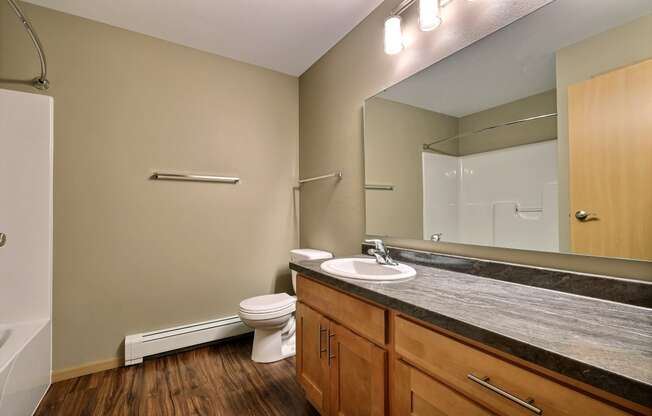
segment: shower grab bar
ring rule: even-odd
[[[337,178],[338,180],[342,178],[342,173],[340,172],[334,172],[329,174],[298,180],[299,184],[302,184],[311,182],[325,179],[330,178]]]
[[[515,207],[515,212],[518,213],[530,213],[543,212],[543,208],[533,208],[535,207],[529,208],[522,208],[517,205]]]
[[[156,172],[152,174],[151,179],[158,180],[170,180],[187,181],[208,182],[223,183],[236,184],[240,181],[240,177],[229,177],[209,175],[191,174],[169,173],[162,173]]]
[[[366,190],[374,190],[393,191],[394,189],[394,185],[373,184],[366,184],[365,187]]]
[[[22,23],[36,49],[40,61],[41,75],[33,80],[32,85],[36,88],[42,90],[47,90],[49,87],[49,82],[47,79],[47,63],[44,51],[41,43],[34,29],[29,21],[26,17],[21,9],[15,1],[16,0],[7,0]]]

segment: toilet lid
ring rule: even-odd
[[[295,302],[296,298],[285,293],[280,293],[278,294],[264,295],[246,299],[240,303],[240,309],[245,311],[254,312],[269,312],[279,310],[287,307]]]

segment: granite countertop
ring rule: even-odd
[[[316,280],[458,334],[645,406],[652,407],[652,309],[567,293],[410,263],[418,271],[415,278],[399,282],[369,282],[340,278],[322,271],[320,265],[323,260],[290,263],[290,268]]]

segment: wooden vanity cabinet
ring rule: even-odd
[[[380,416],[385,415],[386,367],[386,351],[371,342],[330,320],[304,303],[297,303],[297,376],[305,391],[306,397],[322,415],[336,415],[340,416],[359,415]]]
[[[547,415],[570,416],[580,415],[623,416],[630,414],[536,373],[527,368],[520,366],[402,317],[398,315],[394,320],[395,335],[394,344],[396,354],[426,372],[433,375],[439,380],[480,405],[493,411],[478,414],[518,415]]]
[[[300,275],[297,279],[297,352],[296,361],[297,377],[308,399],[323,416],[380,416],[390,414],[394,416],[474,416],[497,415],[506,416],[549,415],[562,416],[590,415],[603,416],[652,415],[652,410],[569,379],[485,346],[347,294]]]
[[[297,293],[299,301],[297,305],[297,349],[296,362],[297,378],[304,389],[307,398],[322,415],[352,416],[356,415],[383,416],[387,414],[387,351],[374,343],[372,339],[385,340],[385,310],[299,276],[297,283]]]

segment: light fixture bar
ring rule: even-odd
[[[416,0],[404,0],[392,11],[391,15],[395,16],[399,16],[403,14],[406,10],[416,2]]]
[[[392,10],[390,16],[394,15],[399,16],[405,13],[413,4],[417,2],[417,0],[404,0]],[[447,6],[453,2],[453,0],[439,0],[439,7],[443,8]]]
[[[418,2],[419,6],[419,26],[420,30],[425,32],[434,30],[442,23],[441,12],[441,8],[453,2],[453,0],[402,0],[392,11],[389,17],[385,21],[384,26],[384,45],[385,53],[389,55],[396,55],[404,49],[401,25],[401,15],[407,11],[411,6]]]

